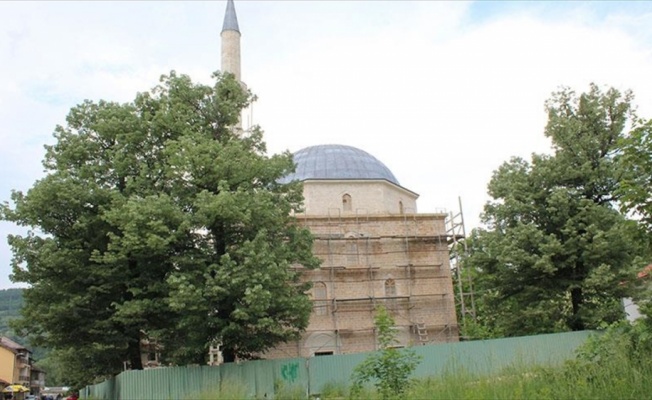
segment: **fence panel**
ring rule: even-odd
[[[146,399],[157,400],[197,398],[200,394],[219,390],[223,385],[231,383],[247,387],[249,398],[263,398],[272,399],[279,388],[299,387],[308,395],[320,394],[326,385],[349,386],[352,371],[369,353],[321,356],[306,359],[299,358],[276,360],[261,360],[238,363],[230,363],[217,366],[196,366],[163,368],[140,371],[126,371],[102,383],[86,387],[81,393],[83,398],[114,400],[127,400]],[[555,365],[574,357],[574,351],[594,332],[584,331],[522,337],[441,344],[412,347],[423,358],[415,372],[414,377],[425,377],[439,375],[446,372],[454,373],[462,371],[469,374],[488,375],[510,366],[523,368],[535,365]]]
[[[438,375],[446,371],[464,371],[471,374],[478,374],[487,375],[495,373],[509,366],[518,367],[526,367],[536,365],[556,365],[566,360],[574,357],[574,351],[594,332],[584,331],[521,337],[463,342],[451,344],[412,347],[423,357],[421,363],[415,371],[415,377],[424,377]]]
[[[310,375],[309,388],[311,394],[318,394],[323,392],[326,385],[346,386],[350,386],[350,377],[356,365],[362,362],[369,353],[357,353],[359,354],[339,355],[331,355],[315,357],[309,359],[309,373]]]

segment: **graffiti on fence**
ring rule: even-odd
[[[294,362],[283,365],[281,368],[281,375],[284,380],[288,382],[293,383],[298,377],[299,367],[299,363],[297,362]]]

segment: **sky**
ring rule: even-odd
[[[379,159],[394,173],[401,185],[419,194],[418,212],[458,211],[460,198],[467,233],[481,225],[482,206],[489,200],[485,190],[494,170],[514,156],[530,159],[532,153],[551,153],[550,143],[543,133],[546,121],[544,104],[553,92],[567,86],[581,94],[591,83],[633,92],[640,117],[652,118],[652,2],[392,1],[235,1],[242,39],[242,78],[259,99],[244,122],[262,126],[270,154],[321,144],[343,144],[361,148]],[[220,36],[226,1],[14,2],[0,1],[0,104],[0,202],[10,201],[11,190],[27,191],[43,174],[44,145],[54,143],[52,133],[57,124],[64,124],[69,109],[86,99],[128,102],[156,85],[160,76],[173,70],[190,76],[195,81],[209,83],[211,73],[220,68]],[[0,289],[23,286],[9,280],[11,253],[5,236],[24,233],[27,229],[0,221]]]

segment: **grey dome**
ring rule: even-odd
[[[302,181],[310,179],[331,180],[386,180],[400,186],[392,172],[380,161],[368,153],[355,147],[340,145],[318,145],[304,148],[294,153],[293,157],[296,164],[296,172],[288,175],[280,180],[282,184],[296,179]]]

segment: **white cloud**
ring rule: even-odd
[[[289,147],[292,151],[311,144],[339,142],[361,147],[386,162],[404,186],[421,193],[420,211],[428,211],[439,207],[456,208],[458,194],[463,197],[469,226],[476,226],[485,197],[485,188],[492,171],[511,156],[529,157],[530,153],[548,151],[549,141],[542,135],[545,124],[544,100],[562,84],[583,90],[593,81],[636,90],[640,99],[648,97],[652,89],[645,76],[651,65],[650,59],[634,39],[616,28],[564,22],[544,22],[531,15],[519,13],[489,20],[486,24],[465,27],[441,40],[433,39],[432,24],[414,25],[407,35],[399,31],[371,31],[368,36],[303,48],[283,60],[286,68],[276,67],[260,71],[251,80],[261,97],[256,120],[267,130],[271,150]],[[419,20],[427,21],[431,14],[422,13]],[[649,109],[649,102],[640,106]]]
[[[456,211],[458,195],[462,197],[468,230],[478,224],[478,216],[486,199],[485,190],[492,171],[511,156],[529,157],[530,153],[548,151],[548,140],[542,135],[545,124],[544,100],[562,84],[583,91],[592,82],[635,90],[641,116],[652,116],[652,97],[651,14],[625,8],[603,18],[592,3],[570,3],[553,16],[542,7],[523,3],[478,19],[470,2],[265,2],[235,2],[243,37],[243,78],[261,100],[254,106],[254,120],[264,128],[271,153],[323,143],[341,143],[363,148],[386,164],[404,186],[421,194],[420,212],[443,207]],[[200,2],[33,3],[0,3],[0,72],[9,81],[0,87],[0,200],[9,199],[9,188],[27,189],[41,173],[42,143],[50,142],[54,125],[63,122],[68,108],[86,98],[126,101],[157,84],[159,75],[174,68],[204,82],[219,65],[219,39],[224,3]],[[10,254],[4,240],[0,242],[0,288],[6,287]]]

